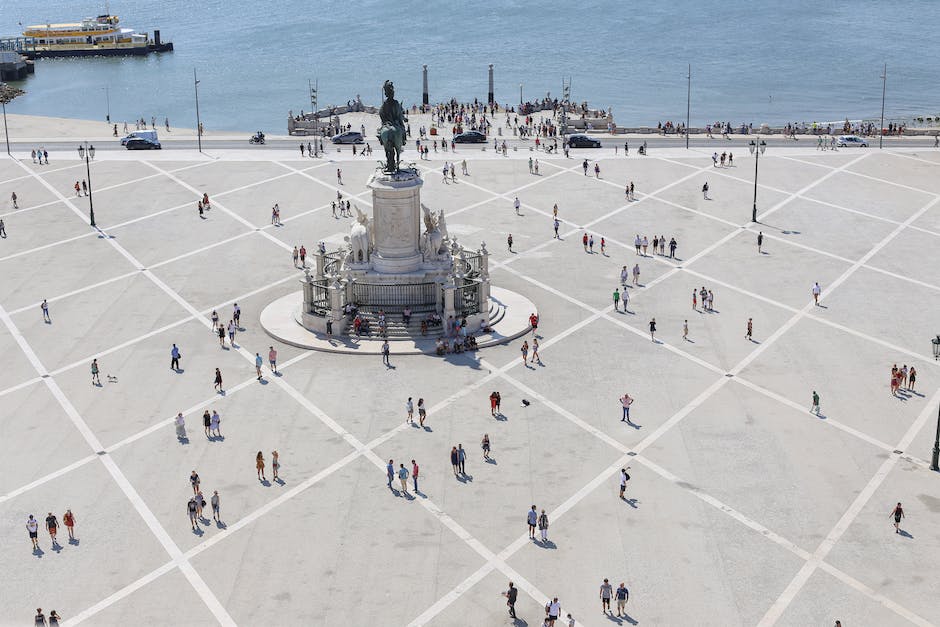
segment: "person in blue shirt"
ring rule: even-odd
[[[256,353],[255,364],[256,366],[257,380],[262,380],[262,374],[261,369],[263,364],[263,360],[259,353]]]
[[[408,494],[407,486],[407,482],[409,475],[408,471],[402,463],[398,472],[398,475],[401,483],[403,496]]]
[[[179,360],[181,355],[179,349],[174,342],[171,349],[171,369],[175,370],[179,370]]]
[[[387,470],[388,486],[391,490],[392,486],[392,481],[394,477],[394,470],[393,461],[394,460],[390,459],[387,465]]]

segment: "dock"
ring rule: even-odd
[[[0,49],[0,81],[12,81],[23,80],[30,74],[34,73],[35,69],[33,62],[20,52]]]

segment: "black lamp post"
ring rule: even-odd
[[[748,144],[749,152],[756,157],[755,159],[754,194],[752,212],[752,222],[757,222],[757,207],[756,203],[757,199],[757,181],[759,157],[763,154],[766,149],[766,143],[764,140],[760,140],[759,144],[753,140]]]
[[[90,174],[90,162],[94,157],[95,149],[93,145],[87,143],[79,145],[78,150],[80,159],[84,159],[86,162],[86,171],[88,183],[88,193],[90,213],[90,227],[96,227],[93,207],[92,184],[92,180]]]
[[[938,409],[938,418],[935,442],[932,453],[931,469],[935,471],[940,470],[940,409]],[[931,340],[934,354],[935,360],[940,359],[940,335],[939,335]]]

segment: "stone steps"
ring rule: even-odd
[[[407,340],[422,337],[430,339],[435,339],[439,337],[444,337],[444,325],[429,327],[425,336],[421,336],[421,321],[427,313],[414,313],[408,326],[404,324],[399,313],[386,315],[387,325],[387,337],[390,341],[397,340]],[[370,332],[368,337],[375,338],[380,337],[376,312],[360,311],[359,315],[369,322]],[[492,301],[490,303],[489,318],[491,326],[502,320],[506,313],[506,308]],[[355,331],[351,323],[343,335],[350,336],[355,336]]]

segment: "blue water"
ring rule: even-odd
[[[142,58],[87,58],[37,61],[36,73],[21,85],[29,92],[8,107],[12,112],[104,120],[108,104],[113,121],[169,117],[173,125],[194,127],[193,68],[198,70],[201,118],[208,129],[286,131],[287,110],[310,110],[307,79],[319,78],[320,104],[343,104],[360,93],[365,103],[379,103],[383,79],[395,81],[398,98],[408,105],[421,101],[421,65],[428,64],[431,100],[487,98],[487,64],[495,64],[495,96],[500,103],[518,103],[520,82],[525,100],[560,94],[563,76],[572,79],[572,99],[611,108],[619,124],[654,124],[661,120],[685,120],[687,64],[692,63],[692,126],[714,121],[769,123],[878,117],[881,109],[882,63],[888,66],[886,118],[940,114],[940,40],[936,28],[940,2],[927,0],[892,3],[876,0],[842,2],[797,0],[705,3],[698,0],[663,2],[586,1],[570,2],[402,2],[359,0],[354,2],[175,0],[152,2],[113,0],[110,7],[126,27],[148,32],[158,27],[176,51]],[[0,34],[19,34],[19,24],[70,21],[104,12],[104,3],[37,0],[0,0]]]

